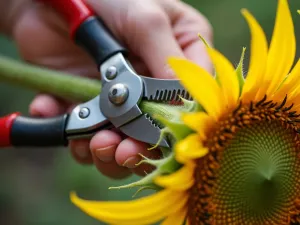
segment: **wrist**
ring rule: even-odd
[[[8,1],[4,0],[0,0],[0,13],[1,17],[0,22],[0,33],[10,37],[12,36],[13,29],[16,23],[24,11],[24,10],[30,2],[32,0],[12,0]]]

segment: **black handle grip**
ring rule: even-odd
[[[12,146],[27,147],[37,147],[66,146],[68,143],[65,133],[65,128],[67,120],[67,115],[51,118],[32,118],[20,116],[16,118],[12,125],[10,139],[11,137],[11,142]]]
[[[90,17],[84,22],[80,25],[76,31],[74,36],[76,43],[82,46],[87,50],[97,63],[98,67],[106,60],[113,55],[119,53],[127,54],[127,50],[119,44],[117,40],[113,36],[101,20],[95,17]]]

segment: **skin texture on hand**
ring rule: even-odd
[[[161,78],[175,78],[172,72],[166,63],[169,56],[185,57],[200,65],[208,70],[212,69],[204,44],[200,41],[197,35],[199,32],[211,45],[212,39],[212,31],[210,25],[204,16],[190,6],[182,2],[175,0],[85,0],[89,4],[117,38],[130,52],[129,60],[139,74]],[[96,79],[100,78],[95,63],[85,51],[76,45],[70,40],[67,25],[55,11],[41,4],[37,4],[28,0],[12,30],[12,36],[15,40],[22,58],[31,63],[54,69],[71,72],[78,75],[91,77]],[[150,158],[159,158],[161,153],[157,150],[147,151],[148,146],[144,143],[139,142],[113,131],[100,131],[90,140],[78,140],[70,142],[70,149],[75,159],[81,163],[94,163],[98,170],[105,175],[115,178],[124,178],[133,172],[142,175],[152,168],[144,165],[137,167],[134,165],[141,160],[140,153]],[[50,117],[70,111],[74,103],[65,102],[53,96],[41,93],[33,101],[30,106],[30,112],[33,116]]]

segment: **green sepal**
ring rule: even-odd
[[[140,187],[135,195],[143,190],[149,189],[156,190],[161,190],[162,188],[154,183],[154,179],[158,176],[169,174],[170,174],[178,170],[181,166],[175,159],[174,154],[175,153],[171,152],[168,157],[162,159],[156,160],[149,159],[144,156],[143,157],[144,159],[138,164],[142,164],[144,163],[156,166],[156,169],[152,172],[146,175],[146,176],[139,180],[135,182],[128,184],[120,186],[115,187],[111,187],[108,189],[120,189],[129,188]]]
[[[245,80],[244,77],[244,71],[243,73],[244,67],[243,68],[244,64],[244,58],[246,49],[244,46],[243,48],[240,60],[238,65],[236,69],[236,71],[239,83],[239,87],[240,87],[239,91],[240,91],[239,93],[241,94]]]
[[[198,102],[184,99],[182,99],[183,105],[184,103],[183,107],[184,106],[182,110],[182,111],[193,112],[205,112],[205,110],[203,106],[199,103]]]
[[[109,187],[109,189],[122,189],[129,188],[140,187],[144,188],[147,187],[151,187],[151,189],[158,190],[160,189],[153,181],[154,178],[159,175],[158,171],[156,170],[155,169],[152,173],[148,174],[141,179],[132,183],[124,185],[113,187]]]
[[[166,132],[169,132],[170,135],[174,136],[177,142],[178,141],[183,139],[193,132],[189,127],[182,122],[180,121],[173,121],[167,120],[164,118],[161,117],[157,119],[162,122],[168,129],[166,129]]]
[[[195,110],[193,111],[198,112],[206,112],[206,111],[203,106],[199,103],[196,103]]]
[[[204,44],[206,47],[207,48],[211,48],[207,41],[204,39],[205,38],[200,35],[202,34],[198,34],[198,36]]]
[[[185,111],[189,112],[194,111],[197,105],[198,104],[194,101],[189,100],[185,99],[180,96],[179,96],[183,104],[182,106],[182,110],[180,111]]]
[[[172,152],[172,153],[163,164],[162,163],[159,169],[163,175],[169,174],[173,173],[182,167],[182,163],[181,165],[180,163],[176,161],[174,152]]]
[[[158,185],[154,185],[152,186],[147,186],[139,188],[133,195],[132,197],[134,198],[135,197],[141,192],[145,190],[153,190],[158,191],[162,189],[163,188],[156,186]]]

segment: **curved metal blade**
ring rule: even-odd
[[[144,83],[144,89],[143,98],[154,101],[178,101],[180,96],[186,99],[191,99],[191,98],[189,94],[181,84],[179,80],[163,79],[158,79],[146,77],[141,76],[142,79]]]
[[[153,123],[153,121],[145,115],[143,115],[139,117],[120,127],[119,128],[123,133],[135,139],[149,144],[156,145],[158,142],[160,138],[161,133],[161,129]],[[165,147],[169,147],[167,140],[163,138],[159,143],[158,146]]]

